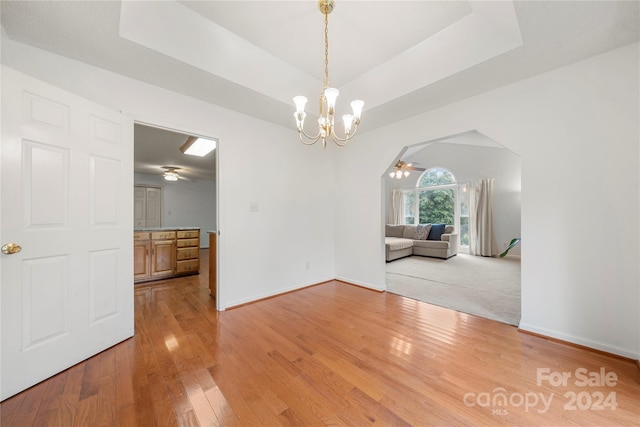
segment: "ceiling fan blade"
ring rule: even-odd
[[[407,166],[406,168],[407,170],[420,171],[425,171],[426,169],[424,168],[411,166]]]

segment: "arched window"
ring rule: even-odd
[[[426,170],[417,182],[416,188],[411,190],[405,190],[404,196],[405,204],[405,223],[410,224],[441,223],[453,225],[462,246],[468,245],[468,212],[466,196],[466,184],[458,183],[453,173],[446,168],[435,167]]]
[[[420,179],[418,180],[417,187],[426,187],[442,185],[453,184],[457,182],[453,174],[447,169],[439,167],[431,168],[424,172]]]

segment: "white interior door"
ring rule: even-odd
[[[23,250],[14,254],[0,253],[1,301],[1,400],[9,397],[133,335],[133,243],[131,226],[133,214],[133,122],[120,114],[3,66],[2,73],[2,118],[0,243],[17,243]]]
[[[138,186],[134,186],[134,227],[146,227],[146,187]]]
[[[162,227],[162,188],[152,187],[146,187],[146,227]]]

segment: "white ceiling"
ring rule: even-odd
[[[338,110],[357,97],[366,101],[360,133],[640,40],[639,1],[358,1],[336,0],[336,8],[329,17],[329,68],[332,86],[339,87]],[[2,27],[9,38],[268,121],[294,128],[292,95],[305,94],[313,107],[324,76],[323,15],[318,11],[315,0],[267,1],[2,1],[0,7]]]
[[[216,150],[204,157],[200,157],[183,154],[179,149],[190,136],[179,132],[136,123],[134,127],[134,171],[138,173],[162,176],[165,170],[163,167],[176,167],[180,176],[186,179],[194,181],[204,180],[215,181],[215,162]]]

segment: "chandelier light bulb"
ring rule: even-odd
[[[324,96],[325,96],[328,108],[329,113],[331,114],[333,113],[335,109],[335,105],[337,98],[339,94],[339,90],[335,88],[326,88],[324,92]]]
[[[356,121],[359,121],[361,116],[362,110],[364,105],[364,101],[360,100],[355,100],[351,102],[351,106],[353,111],[353,117],[354,115]]]
[[[354,121],[354,116],[350,114],[344,114],[343,117],[345,132],[346,135],[349,135],[351,133],[351,129]]]
[[[296,107],[296,113],[300,113],[304,112],[305,106],[307,102],[307,98],[303,96],[297,96],[293,98],[294,103]]]

